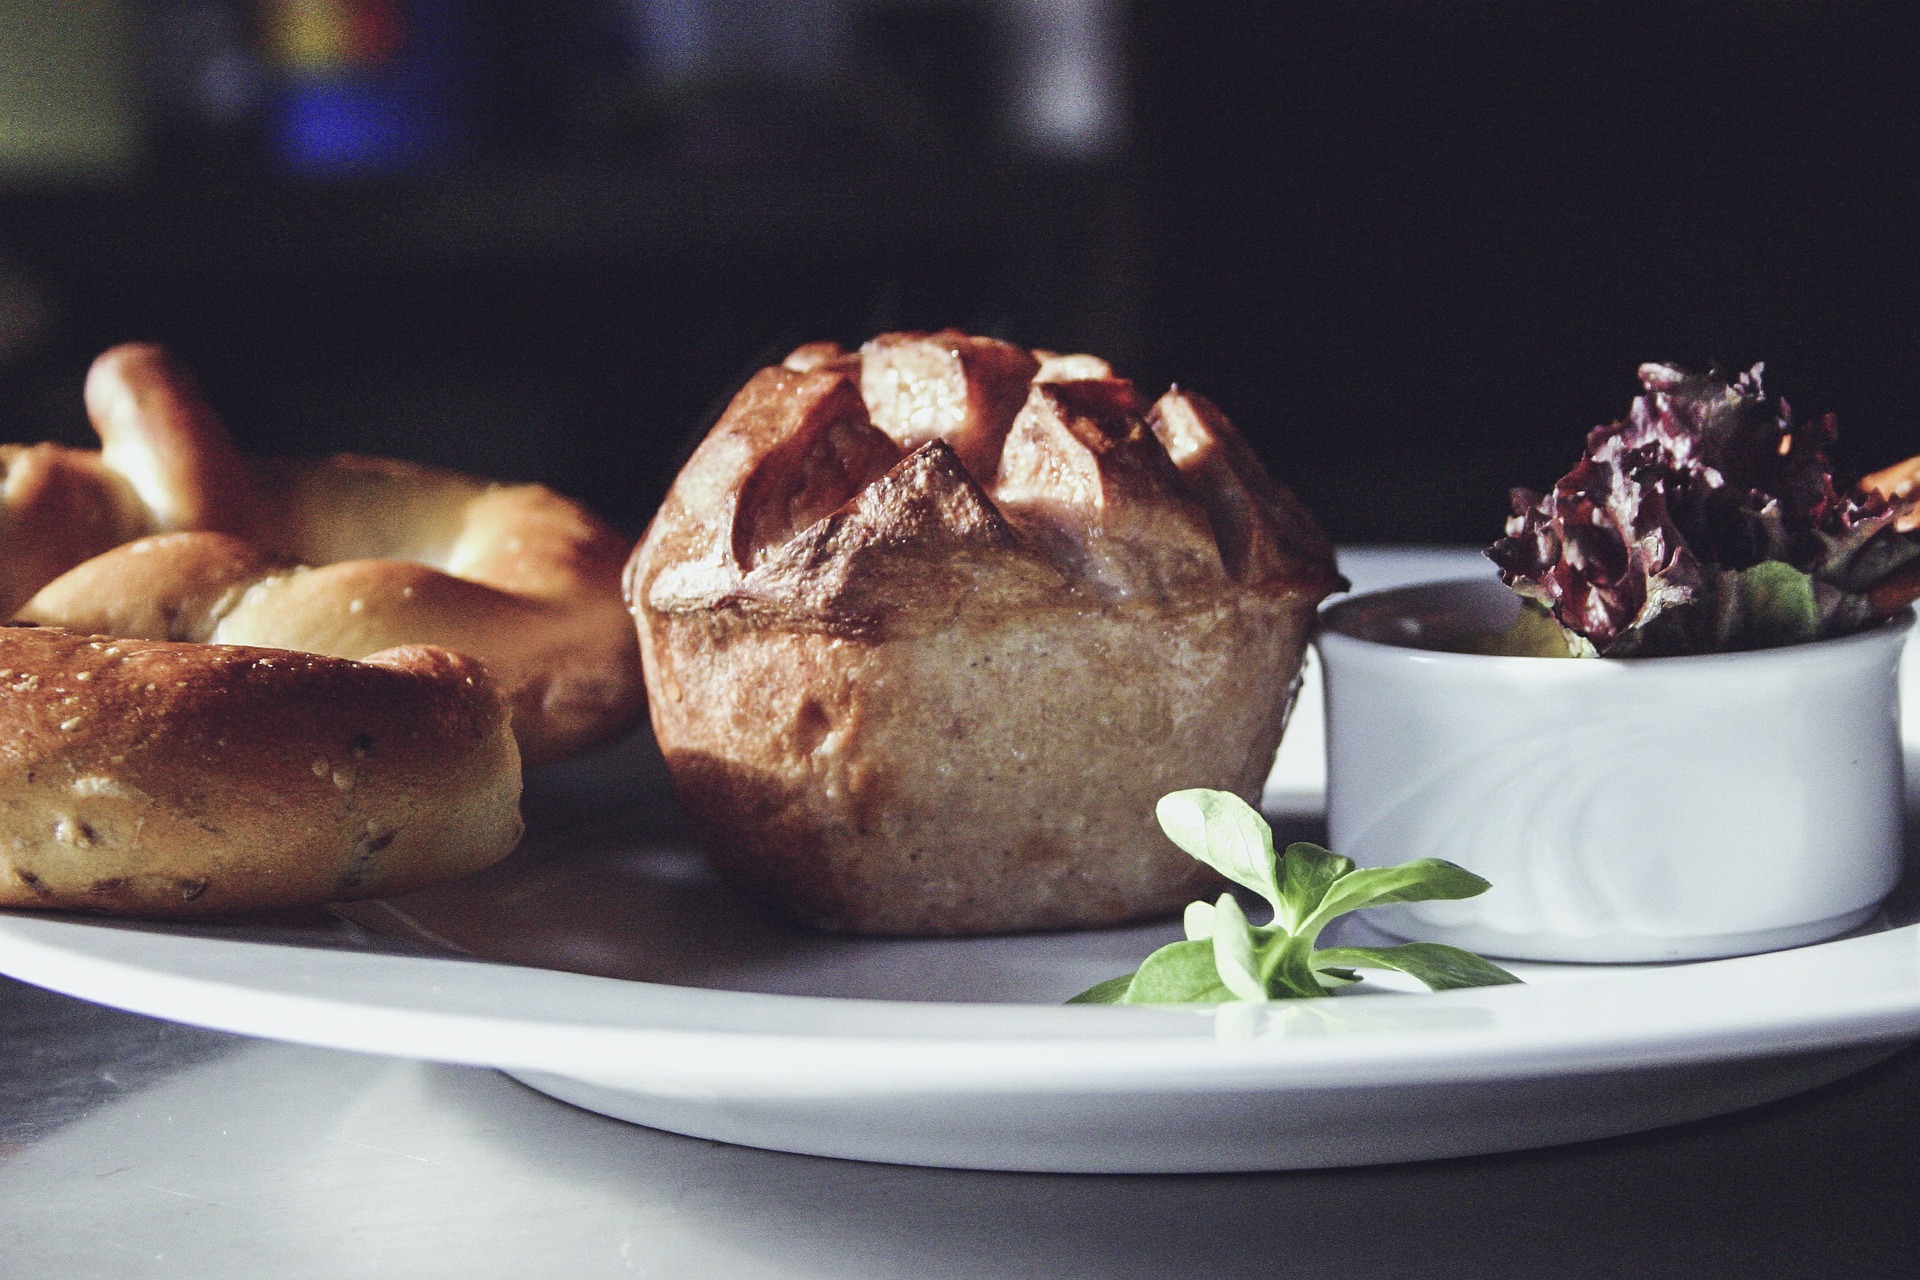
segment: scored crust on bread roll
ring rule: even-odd
[[[520,767],[505,705],[481,666],[471,658],[426,646],[393,649],[356,662],[283,651],[118,639],[17,625],[0,629],[0,905],[167,917],[214,915],[397,893],[470,872],[504,857],[520,839]]]
[[[87,405],[104,444],[99,454],[47,445],[0,449],[0,610],[22,620],[132,638],[242,644],[356,659],[401,644],[436,644],[482,660],[507,698],[525,762],[539,765],[609,741],[637,721],[643,696],[637,648],[617,587],[628,541],[583,508],[539,485],[496,485],[438,468],[347,455],[315,461],[243,460],[188,378],[155,347],[130,344],[100,356],[88,378]]]
[[[1156,830],[1154,802],[1169,790],[1207,785],[1256,799],[1286,721],[1317,603],[1341,585],[1328,544],[1300,503],[1269,477],[1217,407],[1176,389],[1150,408],[1097,357],[1043,353],[951,332],[882,335],[856,353],[813,343],[748,382],[683,469],[628,567],[627,593],[638,627],[655,730],[688,818],[727,877],[820,928],[882,934],[961,934],[1108,924],[1171,911],[1213,883],[1212,875]]]

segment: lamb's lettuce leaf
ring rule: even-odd
[[[1155,809],[1163,830],[1185,851],[1263,898],[1274,910],[1269,926],[1253,926],[1233,894],[1188,905],[1183,920],[1186,938],[1151,953],[1135,973],[1103,982],[1074,998],[1071,1003],[1214,1003],[1316,997],[1359,980],[1358,969],[1396,969],[1436,989],[1518,982],[1501,968],[1460,949],[1427,942],[1386,948],[1314,948],[1319,934],[1338,916],[1373,905],[1471,897],[1487,890],[1487,881],[1451,863],[1431,858],[1383,868],[1364,868],[1315,844],[1298,842],[1275,854],[1269,826],[1257,811],[1229,792],[1196,789],[1170,793]]]

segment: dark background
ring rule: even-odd
[[[1640,360],[1767,365],[1769,384],[1803,412],[1837,411],[1842,470],[1864,470],[1920,451],[1920,297],[1912,171],[1920,132],[1911,21],[1903,7],[1749,1],[1668,5],[1104,3],[1100,0],[809,0],[789,6],[706,0],[732,24],[704,65],[670,74],[634,30],[690,3],[342,3],[350,19],[388,23],[377,66],[421,132],[395,156],[317,162],[290,152],[284,112],[314,73],[273,50],[284,5],[151,0],[114,7],[133,140],[109,163],[0,167],[0,336],[0,439],[86,438],[78,391],[88,358],[122,338],[159,338],[187,357],[248,448],[292,453],[352,447],[562,486],[638,533],[693,433],[744,374],[802,339],[954,324],[1041,345],[1107,353],[1151,391],[1174,379],[1216,398],[1341,540],[1483,542],[1497,533],[1509,484],[1545,485],[1572,462],[1583,429],[1624,412]],[[1021,121],[1075,84],[1060,60],[1104,75],[1108,124],[1054,136]],[[230,72],[224,95],[203,93],[214,46]]]

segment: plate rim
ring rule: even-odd
[[[637,1087],[778,1088],[783,1091],[914,1088],[981,1092],[1387,1086],[1452,1080],[1540,1077],[1774,1055],[1920,1037],[1920,923],[1782,952],[1667,967],[1613,968],[1568,982],[1427,994],[1386,994],[1326,1002],[1328,1014],[1361,1017],[1358,1028],[1287,1033],[1298,1006],[1186,1009],[910,1002],[677,987],[454,957],[411,956],[182,935],[14,915],[0,920],[0,969],[35,984],[124,1009],[233,1032],[325,1047],[601,1079],[630,1076]],[[280,982],[256,964],[260,950],[305,953]],[[596,1016],[542,1016],[531,1007],[586,997]],[[1728,996],[1802,988],[1802,1000],[1742,1005]],[[1581,1006],[1578,1019],[1554,1019],[1569,1002]],[[467,1007],[477,996],[496,1002],[490,1011]],[[626,1016],[609,1017],[607,996]]]

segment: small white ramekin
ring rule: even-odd
[[[1506,627],[1518,609],[1517,597],[1497,581],[1469,580],[1422,585],[1357,597],[1325,610],[1319,645],[1327,683],[1328,819],[1332,848],[1366,866],[1437,856],[1474,870],[1494,886],[1476,899],[1395,906],[1368,913],[1370,922],[1403,937],[1450,943],[1492,956],[1555,961],[1648,962],[1727,956],[1804,944],[1844,932],[1869,918],[1901,874],[1903,773],[1896,678],[1911,612],[1860,635],[1792,647],[1718,655],[1624,660],[1507,657],[1446,651],[1451,637]]]

